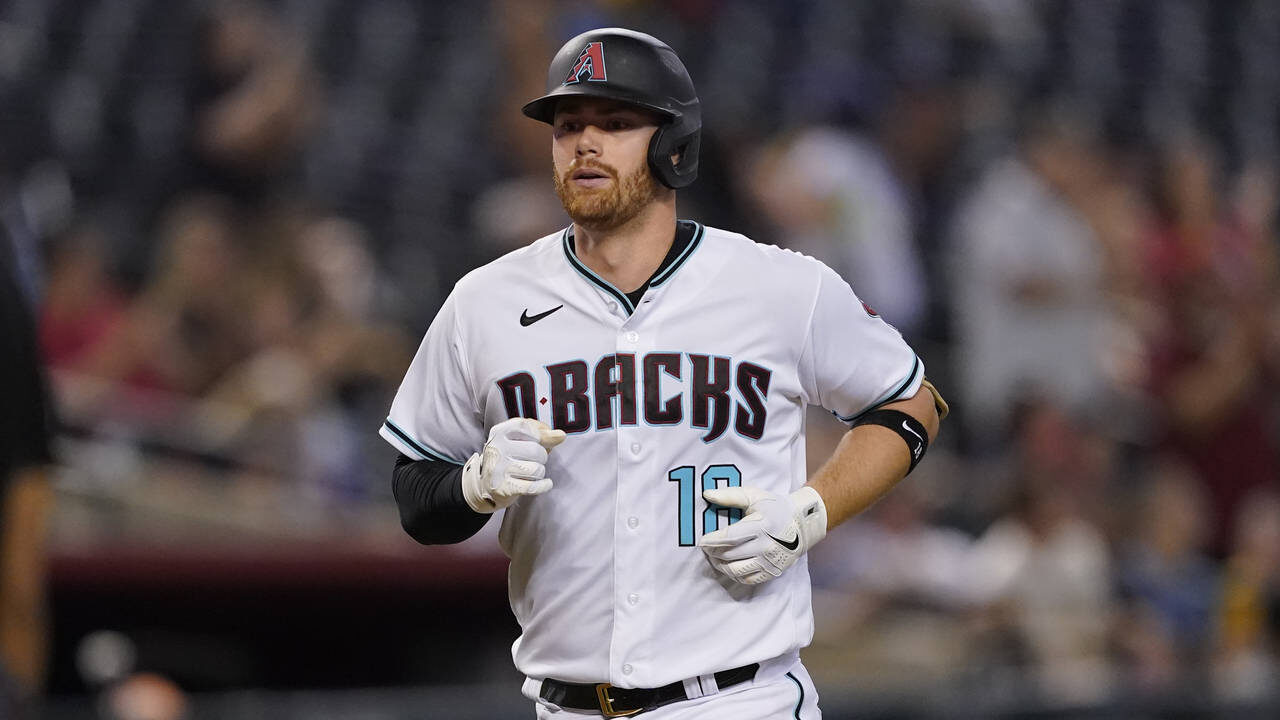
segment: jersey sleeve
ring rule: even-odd
[[[850,286],[831,269],[821,265],[818,287],[800,363],[800,379],[808,401],[830,411],[843,421],[851,423],[870,410],[887,403],[911,397],[918,391],[924,376],[923,363],[896,330],[859,299]]]
[[[461,464],[484,444],[482,413],[475,396],[457,320],[456,290],[446,301],[430,326],[394,398],[389,415],[380,430],[382,437],[407,456],[416,460],[431,459]]]

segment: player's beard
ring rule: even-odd
[[[577,225],[596,230],[610,230],[621,226],[636,217],[657,195],[659,188],[647,165],[643,164],[633,172],[620,179],[616,169],[602,163],[573,164],[562,176],[553,172],[556,191],[567,214]],[[615,181],[605,187],[596,189],[581,188],[573,184],[569,178],[573,172],[586,166],[606,174]]]

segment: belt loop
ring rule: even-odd
[[[698,679],[703,691],[702,695],[710,695],[718,693],[720,690],[714,674],[715,673],[699,676]]]
[[[700,697],[704,695],[699,678],[696,677],[683,680],[683,684],[686,695],[688,699],[692,699]]]

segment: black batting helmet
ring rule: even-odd
[[[556,102],[561,98],[575,96],[608,98],[657,112],[666,118],[652,137],[648,150],[648,163],[657,179],[669,188],[682,188],[693,182],[697,174],[701,124],[700,105],[691,79],[681,60],[668,45],[649,35],[621,28],[605,28],[586,32],[568,41],[554,57],[549,67],[546,94],[523,106],[524,115],[549,124],[553,122]],[[677,163],[670,160],[674,153],[680,153]]]

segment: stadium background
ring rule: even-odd
[[[655,33],[681,52],[702,95],[705,123],[701,177],[681,198],[681,214],[825,258],[919,350],[956,412],[927,461],[896,493],[814,551],[818,636],[806,655],[830,717],[1274,717],[1280,684],[1280,518],[1276,375],[1280,365],[1275,219],[1280,97],[1280,5],[1266,0],[1044,0],[615,2],[342,0],[206,3],[189,0],[4,0],[0,5],[0,213],[23,266],[59,408],[57,506],[50,555],[51,653],[46,714],[53,718],[132,716],[128,698],[182,699],[191,718],[528,717],[507,649],[515,634],[492,528],[459,548],[419,548],[400,532],[388,485],[393,455],[375,432],[417,342],[452,283],[466,270],[566,223],[549,185],[545,130],[517,110],[541,91],[547,59],[566,36],[611,23]],[[815,414],[811,454],[820,458],[839,428]]]

